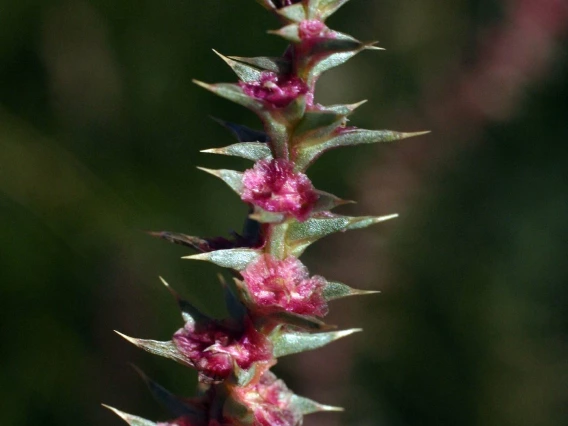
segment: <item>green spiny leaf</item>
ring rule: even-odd
[[[190,247],[199,252],[206,252],[211,250],[210,243],[205,239],[184,234],[179,233],[175,233],[163,231],[164,232],[148,232],[149,235],[160,238],[172,243],[188,247]]]
[[[259,81],[261,77],[261,73],[258,69],[245,64],[234,60],[221,54],[215,50],[213,50],[223,61],[227,63],[239,78],[242,81],[247,82],[254,82]]]
[[[228,83],[208,84],[200,81],[194,80],[194,83],[217,95],[226,99],[232,101],[253,111],[259,113],[263,110],[263,103],[245,94],[238,84]]]
[[[245,143],[240,143],[221,148],[217,148],[202,150],[203,153],[209,153],[240,157],[254,161],[257,161],[267,159],[272,159],[272,153],[269,147],[266,143],[258,142],[243,142]]]
[[[345,115],[335,113],[326,111],[307,111],[295,130],[295,138],[301,137],[303,134],[314,131],[314,130],[330,128],[333,130],[345,119]]]
[[[323,107],[325,111],[332,112],[340,115],[347,116],[351,114],[358,108],[367,102],[367,100],[364,100],[354,104],[345,104],[335,105]]]
[[[144,419],[140,417],[128,414],[114,408],[110,406],[103,404],[104,407],[114,412],[118,416],[131,426],[157,426],[157,424],[148,420]]]
[[[336,31],[332,31],[330,36],[322,39],[312,45],[308,55],[316,55],[329,54],[343,52],[355,51],[363,47],[366,44],[349,35]]]
[[[189,256],[183,257],[184,259],[188,259],[208,261],[222,267],[234,269],[238,271],[244,270],[248,265],[259,257],[261,253],[257,250],[251,249],[230,249],[226,250],[221,250]]]
[[[243,191],[243,182],[242,184],[243,173],[231,170],[214,170],[198,167],[198,169],[208,173],[221,179],[238,194],[241,195]]]
[[[170,359],[187,366],[193,366],[191,362],[180,353],[175,345],[172,341],[165,342],[150,340],[133,338],[125,335],[115,330],[115,332],[131,343],[147,352]]]
[[[346,228],[346,230],[353,230],[362,229],[372,225],[377,224],[389,220],[397,218],[399,214],[393,214],[384,216],[376,217],[371,216],[363,217],[356,217],[350,222]]]
[[[297,146],[297,162],[296,167],[300,170],[305,170],[322,154],[328,150],[341,147],[375,143],[389,142],[422,135],[429,133],[427,132],[404,133],[385,130],[380,130],[376,131],[354,128],[356,129],[346,129],[339,132],[335,137],[322,141],[307,141],[302,143]]]
[[[307,330],[311,330],[316,331],[329,329],[335,327],[327,325],[322,321],[316,318],[312,317],[299,315],[287,312],[279,312],[263,318],[265,321],[270,322],[281,324],[285,324]]]
[[[343,337],[349,336],[354,333],[362,331],[361,329],[352,329],[348,330],[322,333],[306,333],[294,331],[287,331],[279,330],[270,336],[274,349],[274,355],[276,358],[311,350],[317,349]]]
[[[308,84],[313,84],[325,72],[333,68],[340,66],[359,53],[364,50],[383,50],[373,46],[374,43],[365,44],[357,41],[346,40],[342,42],[335,42],[339,47],[342,43],[345,50],[331,51],[324,55],[320,54],[314,53],[314,58],[317,58],[310,65],[311,68],[307,80]],[[331,44],[329,48],[333,47]],[[350,49],[347,47],[353,47]]]
[[[325,288],[324,286],[323,295],[326,301],[329,301],[341,298],[351,296],[376,294],[380,292],[376,291],[369,291],[354,289],[342,283],[336,282],[327,282]]]
[[[325,20],[334,13],[342,6],[350,0],[317,0],[317,6],[320,19]]]
[[[322,191],[316,191],[319,197],[313,209],[314,213],[332,210],[336,207],[347,204],[351,204],[355,201],[348,200],[344,200],[332,194]]]
[[[364,216],[366,217],[352,217],[336,215],[321,215],[318,217],[313,217],[303,222],[294,222],[290,224],[286,238],[287,238],[288,255],[299,257],[309,245],[322,238],[333,233],[349,230],[358,229],[397,217],[397,215],[392,215],[380,217]]]
[[[181,398],[173,394],[151,379],[141,370],[137,367],[133,366],[137,372],[145,382],[155,400],[159,402],[173,417],[184,417],[189,418],[197,423],[205,421],[205,413],[197,407],[190,404],[189,401],[185,401]]]
[[[204,314],[198,309],[189,302],[180,297],[178,293],[173,290],[171,286],[161,277],[159,277],[161,281],[168,290],[176,300],[182,315],[182,317],[185,323],[197,323],[206,322],[211,320],[211,318]]]
[[[344,409],[340,407],[329,406],[321,404],[307,398],[296,395],[292,395],[290,402],[290,406],[298,410],[304,415],[306,415],[318,412],[335,411],[344,411]]]
[[[291,24],[276,30],[268,31],[269,34],[277,35],[291,42],[296,43],[302,42],[299,33],[299,29],[298,24]]]
[[[278,74],[282,74],[286,75],[290,73],[292,69],[292,65],[291,61],[281,57],[252,57],[252,58],[233,56],[229,56],[229,58],[243,63],[251,65],[262,70],[273,72]]]
[[[312,84],[325,72],[331,69],[339,66],[343,64],[353,57],[363,49],[359,49],[346,52],[334,53],[320,60],[311,68],[308,78],[308,84]]]
[[[306,19],[306,12],[303,3],[298,3],[280,9],[276,12],[281,16],[285,18],[290,21],[298,23]]]

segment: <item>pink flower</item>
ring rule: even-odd
[[[278,260],[267,254],[248,266],[242,274],[249,293],[257,307],[266,312],[285,311],[301,315],[320,316],[326,315],[328,310],[326,301],[323,296],[323,292],[326,282],[324,278],[319,276],[314,276],[310,278],[308,270],[297,258],[290,256],[284,260]]]
[[[299,35],[302,40],[307,40],[320,37],[323,37],[327,28],[323,22],[319,20],[316,19],[312,20],[306,20],[302,21],[299,25]]]
[[[254,426],[294,426],[301,424],[302,414],[290,404],[293,394],[282,381],[277,379],[275,375],[268,371],[263,374],[257,384],[244,388],[236,388],[237,398],[252,411],[255,420]]]
[[[299,96],[308,93],[308,86],[300,79],[294,76],[280,76],[273,72],[266,71],[262,73],[259,81],[253,82],[240,82],[239,84],[247,96],[267,102],[278,108],[285,107],[291,102]]]
[[[219,381],[228,377],[232,371],[234,361],[240,368],[247,369],[255,362],[272,360],[272,349],[271,344],[265,336],[254,329],[250,321],[246,322],[244,331],[236,331],[218,322],[212,321],[204,324],[198,323],[187,323],[185,327],[174,334],[173,340],[178,350],[187,357],[198,371],[200,379],[204,382],[212,382]]]
[[[245,171],[243,178],[244,191],[241,196],[243,201],[251,203],[269,212],[284,213],[292,215],[301,221],[306,220],[318,199],[318,196],[310,180],[305,174],[293,172],[293,163],[283,159],[258,161],[253,168]]]

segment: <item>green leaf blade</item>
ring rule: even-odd
[[[366,144],[391,142],[426,134],[429,132],[423,132],[407,133],[385,130],[369,130],[356,128],[339,131],[336,136],[326,140],[307,141],[297,146],[297,169],[306,170],[317,158],[328,150],[343,147]]]
[[[194,83],[207,90],[221,97],[245,107],[257,113],[261,113],[263,110],[263,103],[245,94],[242,89],[238,84],[230,83],[226,83],[208,84],[194,79]]]
[[[157,426],[157,423],[147,420],[143,418],[126,413],[119,410],[110,406],[102,404],[106,408],[113,412],[131,426]]]
[[[360,295],[368,295],[381,293],[377,291],[370,291],[354,289],[342,283],[338,282],[327,282],[326,286],[324,287],[323,294],[325,300],[328,301],[335,300],[341,298]]]
[[[273,158],[272,152],[266,143],[258,142],[247,142],[235,144],[221,148],[214,148],[200,151],[203,153],[210,153],[238,157],[254,161],[269,160]]]
[[[233,269],[240,271],[244,270],[249,264],[257,259],[261,254],[259,250],[251,249],[228,249],[226,250],[219,250],[207,253],[198,254],[184,257],[184,259],[201,260],[210,262],[222,267]]]
[[[218,170],[214,170],[198,167],[198,169],[210,174],[221,179],[235,192],[240,196],[243,191],[243,185],[242,181],[243,177],[243,173],[231,170],[222,169]]]
[[[299,410],[303,415],[307,415],[319,412],[326,412],[333,411],[337,412],[344,411],[344,409],[340,407],[336,407],[322,404],[316,402],[310,399],[296,395],[291,396],[290,405]]]
[[[274,355],[276,358],[312,350],[320,348],[339,339],[361,331],[361,329],[352,329],[348,330],[320,333],[307,333],[292,331],[285,331],[279,330],[271,338],[274,348]]]

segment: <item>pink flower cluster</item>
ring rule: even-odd
[[[290,256],[284,260],[278,260],[269,255],[264,255],[256,261],[250,264],[242,274],[248,291],[255,304],[256,308],[267,313],[280,311],[284,311],[301,315],[318,316],[323,316],[327,314],[328,310],[327,304],[323,296],[323,292],[326,282],[324,278],[319,276],[314,276],[310,278],[308,270],[297,258]]]
[[[301,423],[302,416],[300,412],[292,408],[290,404],[292,393],[281,380],[278,380],[275,375],[268,371],[263,374],[257,384],[244,388],[237,389],[237,396],[240,401],[252,410],[254,417],[254,426],[294,426]]]
[[[315,20],[306,20],[302,21],[299,25],[299,35],[302,40],[309,40],[315,38],[323,37],[325,34],[327,28],[323,22],[319,20],[313,19]]]
[[[179,351],[188,358],[197,370],[202,381],[207,382],[215,382],[226,378],[232,373],[234,361],[240,368],[247,369],[255,362],[272,360],[272,345],[265,336],[257,331],[248,320],[243,331],[237,331],[217,322],[211,321],[206,323],[187,323],[185,327],[177,331],[173,337],[173,341]]]
[[[290,214],[302,222],[308,218],[318,198],[317,194],[310,180],[305,174],[293,172],[293,163],[283,159],[257,161],[253,168],[245,171],[243,177],[243,192],[241,196],[242,200],[253,204],[269,212]]]
[[[299,96],[308,93],[308,86],[299,78],[294,76],[280,76],[273,72],[266,71],[262,73],[259,81],[253,82],[240,82],[239,84],[247,96],[264,101],[279,109],[286,106]]]

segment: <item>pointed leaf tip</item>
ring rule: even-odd
[[[261,76],[261,72],[255,68],[234,60],[221,54],[214,49],[212,49],[214,53],[218,55],[235,73],[239,79],[245,82],[254,82],[259,80]]]
[[[247,159],[254,161],[258,161],[266,159],[272,159],[272,153],[268,144],[260,142],[243,142],[220,148],[213,148],[200,151],[200,152],[205,153],[235,156]]]
[[[201,254],[196,254],[187,256],[183,256],[182,259],[195,260],[209,261],[209,253],[199,253]]]
[[[206,322],[210,320],[208,316],[204,314],[198,309],[189,302],[183,299],[162,277],[159,277],[162,282],[167,289],[170,293],[176,300],[182,315],[182,317],[185,323],[195,323]]]
[[[249,57],[229,56],[230,59],[247,64],[260,69],[273,72],[279,74],[283,74],[285,75],[291,72],[292,65],[290,60],[282,57]]]
[[[133,338],[123,334],[115,330],[116,333],[132,344],[141,349],[152,354],[161,356],[170,359],[182,364],[192,366],[192,365],[177,349],[174,343],[171,341],[164,342],[160,341]]]
[[[163,277],[159,276],[159,278],[163,285],[171,292],[173,291],[173,290],[169,284],[170,283],[167,283]]]
[[[113,407],[104,404],[100,404],[104,407],[108,409],[113,412],[127,423],[132,426],[156,426],[156,423],[150,421],[137,416],[131,415],[123,412]]]
[[[328,282],[324,288],[323,295],[326,301],[336,300],[336,299],[353,296],[362,296],[366,295],[377,294],[381,291],[365,290],[361,290],[352,288],[342,283],[338,282]]]
[[[213,86],[202,81],[196,79],[192,79],[192,82],[197,85],[207,90],[212,91],[213,91]]]
[[[275,333],[271,338],[274,348],[274,356],[278,358],[284,356],[320,348],[332,342],[355,333],[362,331],[362,329],[353,329],[340,331],[319,333],[314,334],[294,331],[284,331],[280,330]]]
[[[416,132],[412,132],[402,133],[403,137],[403,138],[407,138],[420,136],[429,134],[432,132],[430,131],[420,131]]]
[[[369,100],[365,99],[361,101],[350,105],[349,108],[350,106],[351,111],[353,111],[357,109],[368,102],[368,101]]]
[[[263,110],[263,103],[260,101],[245,94],[239,84],[231,83],[224,83],[210,84],[194,79],[193,82],[199,86],[221,97],[236,103],[260,114]]]
[[[198,166],[196,168],[207,173],[217,177],[221,177],[220,176],[219,170],[210,169]]]
[[[195,423],[201,424],[203,420],[204,414],[201,410],[186,400],[185,401],[172,393],[157,383],[149,377],[139,368],[135,365],[131,364],[132,367],[142,379],[150,391],[155,400],[161,404],[172,416],[179,417],[188,417],[195,419]]]
[[[364,47],[365,51],[366,50],[385,51],[386,49],[375,45],[379,42],[378,41],[374,41],[374,42],[367,43]]]
[[[290,402],[292,406],[299,410],[303,415],[313,414],[319,412],[329,412],[333,411],[338,412],[344,411],[343,407],[338,407],[321,404],[307,398],[297,395],[293,395]]]
[[[245,269],[248,265],[248,264],[257,259],[260,254],[258,250],[250,249],[228,249],[226,250],[220,250],[182,257],[184,259],[208,261],[222,267],[234,269],[240,271]]]
[[[133,344],[136,346],[138,346],[138,339],[128,336],[116,330],[113,330],[113,331],[124,339]]]
[[[225,182],[233,191],[240,195],[243,190],[243,185],[242,181],[243,173],[232,170],[228,170],[222,169],[218,170],[214,170],[201,167],[196,167],[200,170],[219,178]]]

